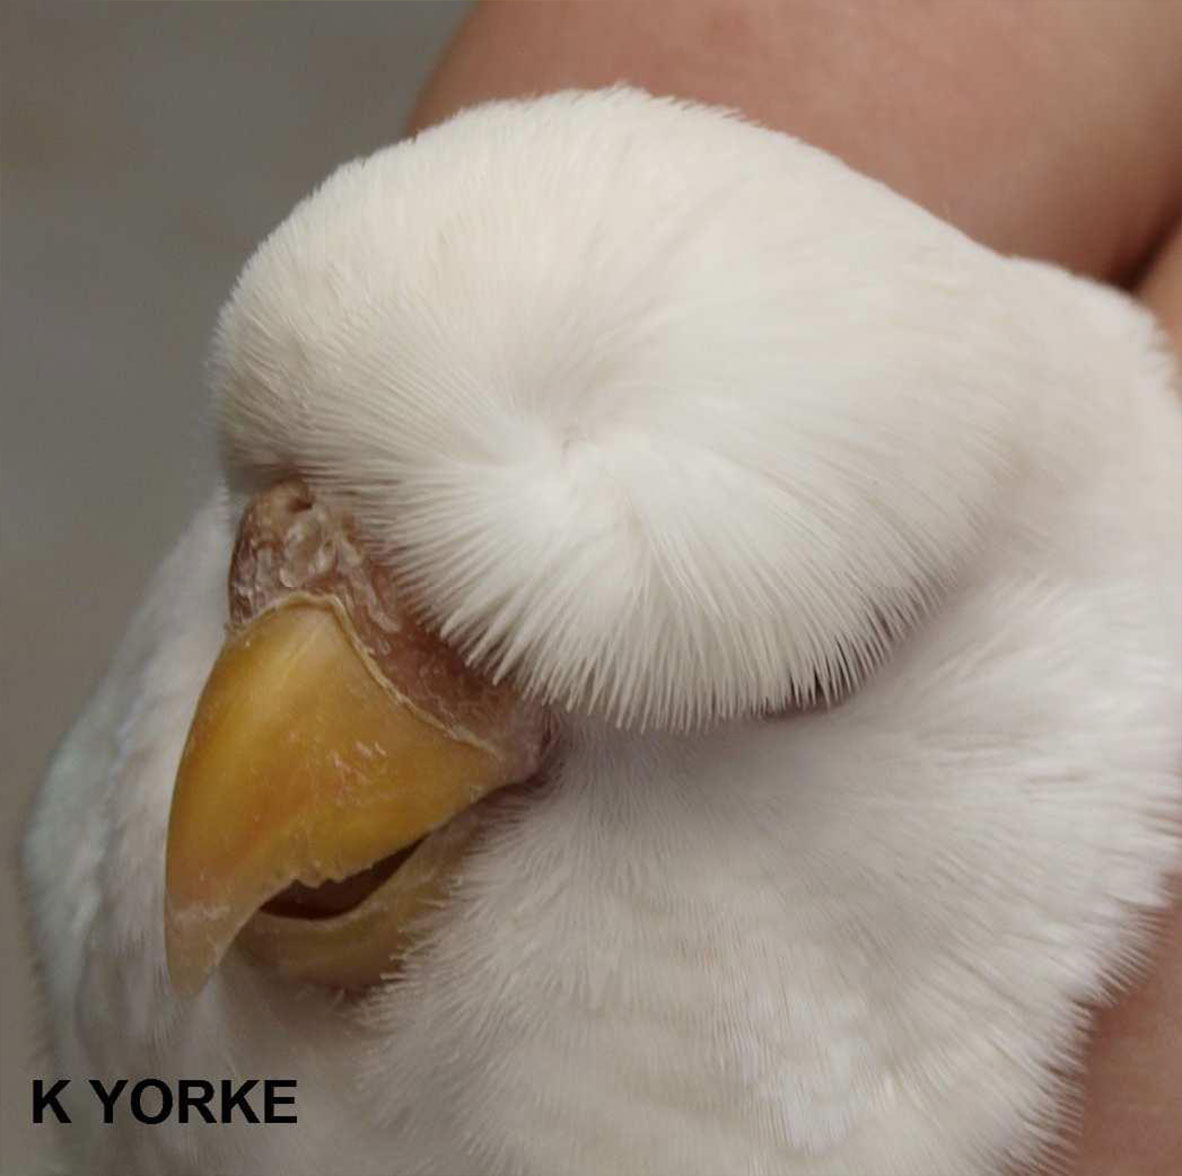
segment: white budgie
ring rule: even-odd
[[[1176,371],[1150,316],[1125,296],[1043,264],[1001,257],[821,151],[713,109],[619,89],[486,105],[338,171],[267,239],[247,266],[220,318],[211,364],[225,480],[158,573],[107,678],[58,754],[31,819],[24,859],[59,1073],[106,1082],[285,1079],[291,1123],[206,1122],[195,1106],[150,1125],[79,1094],[62,1134],[74,1171],[91,1174],[373,1174],[984,1176],[1037,1155],[1061,1122],[1092,1002],[1130,974],[1181,851],[1175,823],[1182,808],[1182,412]]]

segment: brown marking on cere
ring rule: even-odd
[[[535,770],[545,724],[543,708],[522,698],[506,683],[495,685],[468,667],[456,652],[416,621],[388,570],[368,555],[356,536],[345,513],[317,497],[303,481],[293,479],[278,484],[256,496],[243,515],[228,574],[231,627],[237,629],[290,598],[311,597],[335,601],[348,619],[363,648],[393,690],[449,730],[467,733],[512,764],[517,779]]]

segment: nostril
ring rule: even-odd
[[[242,517],[229,571],[230,613],[233,624],[242,624],[275,602],[278,597],[294,589],[314,591],[333,570],[337,554],[334,544],[335,532],[323,508],[319,508],[315,496],[303,480],[291,479],[270,486],[251,501]]]
[[[314,504],[314,498],[308,486],[301,479],[290,479],[274,486],[264,493],[262,498],[269,501],[270,507],[278,512],[294,515],[310,510]]]

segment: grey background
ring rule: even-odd
[[[0,923],[4,936],[0,1038],[0,1174],[31,1172],[48,1149],[43,1132],[30,1124],[30,1079],[53,1074],[52,1064],[38,1054],[36,1001],[13,866],[23,815],[51,751],[96,683],[155,564],[213,482],[213,457],[205,426],[204,353],[216,310],[253,245],[334,165],[396,139],[420,87],[467,6],[447,3],[370,5],[204,4],[35,5],[0,2],[0,753],[0,830],[5,848]]]

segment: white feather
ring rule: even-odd
[[[599,711],[621,722],[684,727],[846,690],[949,584],[1007,503],[1002,489],[1027,454],[1021,419],[1050,375],[1043,354],[1022,345],[1028,326],[1004,263],[917,208],[801,143],[718,114],[620,91],[485,106],[427,134],[341,169],[259,248],[220,319],[214,377],[229,455],[250,475],[292,468],[348,493],[370,534],[418,591],[444,633],[498,673],[513,672],[545,699]]]
[[[193,704],[220,641],[232,516],[223,498],[203,513],[159,577],[106,684],[62,750],[33,818],[25,859],[63,1073],[104,1075],[297,1077],[298,1127],[77,1127],[77,1170],[159,1173],[782,1173],[786,1176],[982,1176],[1040,1151],[1064,1113],[1089,1003],[1130,974],[1179,853],[1182,675],[1182,433],[1177,378],[1148,315],[1122,296],[1046,266],[1000,258],[820,152],[714,111],[621,90],[488,106],[338,172],[265,243],[245,271],[219,326],[214,376],[231,479],[242,488],[294,470],[351,504],[373,545],[413,584],[422,608],[475,659],[569,708],[549,789],[499,822],[400,981],[353,1005],[289,985],[233,956],[194,1003],[174,1002],[164,981],[160,924],[164,833],[173,776]],[[842,704],[763,715],[818,693]]]

